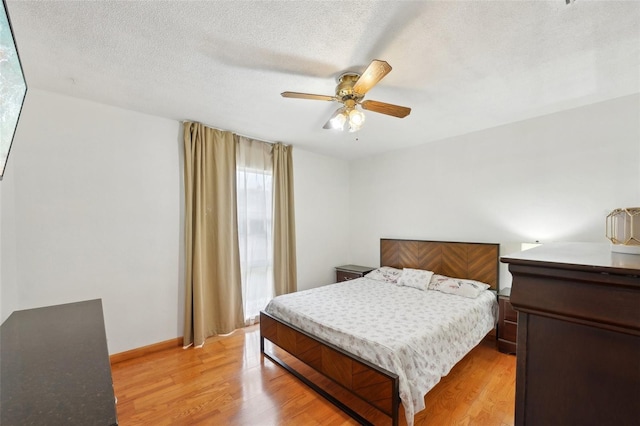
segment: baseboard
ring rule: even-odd
[[[110,364],[113,365],[128,360],[137,358],[157,352],[183,346],[183,337],[176,338],[157,343],[123,352],[114,354],[110,356]]]

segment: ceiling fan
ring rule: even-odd
[[[339,76],[335,96],[311,94],[285,91],[280,94],[286,98],[293,98],[341,102],[345,106],[339,107],[323,127],[325,129],[348,130],[352,132],[359,130],[364,122],[365,118],[364,113],[356,108],[358,104],[363,109],[396,117],[403,118],[410,114],[411,108],[370,100],[363,100],[365,94],[392,70],[391,66],[385,61],[373,60],[362,74],[348,72]]]

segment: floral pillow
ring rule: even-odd
[[[403,286],[412,287],[421,290],[427,290],[429,284],[434,273],[432,271],[422,270],[416,269],[404,268],[400,277],[398,281],[398,285]]]
[[[368,273],[364,277],[371,279],[391,283],[396,285],[402,273],[402,270],[386,266],[383,266]]]
[[[433,275],[427,289],[436,290],[444,293],[453,294],[469,298],[475,298],[484,291],[490,287],[488,284],[472,280],[453,278],[440,275]]]

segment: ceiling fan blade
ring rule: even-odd
[[[381,102],[372,100],[367,100],[360,103],[363,109],[372,111],[400,118],[403,118],[410,114],[411,108]]]
[[[332,101],[336,100],[335,96],[322,95],[293,92],[286,91],[281,93],[281,96],[287,98],[295,98],[304,99],[317,100]]]
[[[361,95],[365,94],[393,69],[386,61],[377,60],[373,60],[364,72],[353,86],[353,91]]]

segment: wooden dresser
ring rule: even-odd
[[[502,257],[501,261],[508,264],[513,278],[510,301],[518,313],[515,425],[637,425],[640,420],[640,256],[612,253],[609,244],[585,243],[554,243],[541,246],[521,253]]]
[[[0,328],[0,377],[0,424],[9,426],[28,425],[57,426],[117,425],[117,417],[101,299],[12,312]]]

